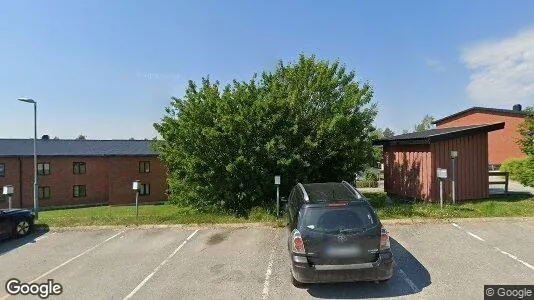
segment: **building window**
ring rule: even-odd
[[[73,174],[85,174],[86,172],[86,163],[84,162],[74,162],[73,165]]]
[[[80,197],[85,197],[86,195],[86,186],[84,185],[74,185],[73,188],[73,197],[77,198]]]
[[[42,187],[38,187],[38,198],[41,199],[50,199],[50,187],[46,186]]]
[[[150,195],[150,184],[142,183],[141,185],[140,183],[139,195],[141,196],[145,196]]]
[[[140,161],[139,164],[139,173],[149,173],[150,171],[150,161]]]
[[[50,175],[50,163],[38,163],[37,166],[37,171],[38,175]]]
[[[5,175],[5,165],[4,163],[0,163],[0,177],[4,177]]]

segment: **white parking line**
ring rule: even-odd
[[[469,231],[462,229],[459,225],[455,223],[452,223],[450,224],[457,228],[465,232],[469,235],[475,238],[476,239],[481,241],[484,242],[485,240],[479,236]]]
[[[498,252],[507,256],[524,265],[532,270],[534,270],[534,266],[533,266],[526,262],[520,259],[516,256],[504,251],[497,247],[494,247],[494,249],[498,251]],[[464,231],[471,236],[481,241],[485,242],[485,240],[479,236],[470,232],[470,231],[465,230],[461,229],[461,227],[455,223],[451,223],[453,226],[459,229]]]
[[[271,251],[268,266],[266,272],[264,283],[264,285],[262,295],[262,299],[267,299],[269,291],[269,283],[270,277],[272,273],[272,269],[274,260],[275,249],[273,248]]]
[[[474,234],[468,231],[466,231],[466,233],[475,238],[479,240],[484,242],[485,240],[477,235]]]
[[[412,289],[413,293],[417,293],[419,292],[419,288],[411,281],[403,270],[399,268],[398,271],[399,274],[403,279],[410,287]]]
[[[59,265],[46,272],[29,282],[29,283],[33,283],[39,280],[57,270],[73,261],[78,258],[86,254],[103,245],[124,232],[124,230],[123,230],[108,238],[102,242],[95,245],[79,254],[74,257],[73,257]],[[4,297],[0,298],[0,300],[8,299],[7,298],[11,295],[5,295]]]
[[[521,263],[532,270],[534,270],[534,266],[533,266],[526,262],[518,258],[518,257],[511,254],[502,250],[497,247],[494,247],[494,249],[495,249],[502,254],[503,254]]]
[[[123,298],[124,300],[129,299],[134,296],[136,292],[137,292],[151,279],[158,270],[162,267],[184,246],[199,230],[198,228],[196,231],[195,231],[190,235],[164,260],[154,269],[152,273],[151,273],[142,280],[127,296]]]

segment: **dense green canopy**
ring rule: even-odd
[[[282,180],[281,191],[284,196],[296,182],[310,182],[352,180],[356,171],[360,171],[373,160],[372,140],[373,122],[377,112],[376,105],[371,103],[373,92],[370,84],[355,82],[355,72],[348,72],[337,60],[332,63],[301,55],[297,63],[286,65],[281,61],[273,72],[265,72],[246,82],[234,82],[222,88],[218,82],[213,82],[206,78],[199,84],[190,81],[183,98],[173,98],[161,122],[153,125],[164,139],[155,144],[169,170],[169,183],[172,201],[205,209],[223,209],[238,213],[244,213],[254,206],[273,207],[275,196],[274,175],[281,175]]]

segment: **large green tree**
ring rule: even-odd
[[[369,163],[373,160],[372,140],[373,122],[377,113],[376,106],[372,101],[373,91],[369,84],[355,81],[355,72],[348,72],[339,61],[330,62],[301,55],[297,62],[286,65],[281,61],[273,72],[265,72],[245,82],[236,81],[223,87],[205,77],[199,84],[190,81],[183,98],[172,98],[160,123],[153,124],[163,139],[154,143],[168,169],[171,198],[175,202],[194,206],[201,209],[223,209],[238,213],[245,213],[254,206],[271,207],[274,203],[274,175],[282,175],[282,195],[287,194],[289,188],[297,182],[330,181],[350,180]]]

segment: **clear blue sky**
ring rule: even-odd
[[[0,120],[0,137],[32,137],[32,111],[30,105],[15,101],[19,97],[32,97],[39,101],[39,133],[68,139],[83,134],[92,139],[156,137],[152,124],[160,119],[171,96],[182,96],[187,79],[198,80],[207,75],[224,83],[234,78],[241,80],[249,79],[252,74],[273,67],[279,59],[292,62],[300,53],[313,54],[325,59],[339,59],[358,74],[359,79],[373,84],[380,111],[375,125],[400,130],[410,128],[427,113],[439,117],[476,105],[507,108],[516,102],[526,105],[534,105],[534,1],[334,1],[134,1],[12,1],[0,2],[0,102],[2,113]]]

